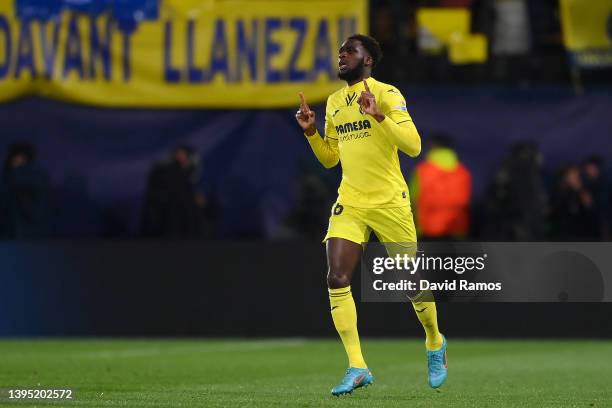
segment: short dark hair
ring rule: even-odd
[[[175,154],[181,151],[185,152],[186,154],[190,156],[195,153],[195,149],[192,146],[188,145],[178,145],[174,150],[173,154]]]
[[[601,168],[603,165],[603,159],[601,156],[597,155],[592,155],[588,157],[583,161],[583,165],[587,165],[591,164],[597,166],[595,167]]]
[[[442,148],[454,148],[454,141],[451,136],[444,132],[435,132],[430,136],[429,141],[430,145],[435,146]]]
[[[8,151],[8,158],[11,159],[22,154],[25,158],[29,162],[33,161],[36,157],[36,150],[35,146],[31,143],[27,141],[16,141],[9,146]]]
[[[382,58],[383,54],[380,45],[377,40],[370,36],[365,35],[361,34],[354,34],[347,38],[350,40],[356,40],[360,41],[363,47],[367,50],[373,61],[372,69],[379,63]]]

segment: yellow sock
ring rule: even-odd
[[[341,338],[349,360],[349,367],[362,368],[368,368],[362,356],[357,326],[357,317],[355,304],[351,292],[350,285],[344,288],[329,289],[329,293],[332,317],[335,327]]]
[[[441,349],[443,343],[443,339],[438,327],[436,305],[434,301],[420,301],[419,299],[427,298],[428,300],[433,298],[430,293],[426,295],[426,292],[421,292],[415,298],[411,299],[414,310],[426,333],[426,349],[430,351]]]

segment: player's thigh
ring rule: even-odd
[[[331,238],[342,238],[360,245],[368,241],[371,233],[371,229],[365,221],[365,215],[363,209],[348,206],[344,206],[340,203],[336,203],[332,207],[327,233],[324,239],[324,242]]]
[[[406,254],[413,257],[416,253],[417,247],[417,239],[416,230],[413,219],[413,215],[409,206],[402,207],[375,209],[369,210],[366,220],[368,224],[376,234],[380,242],[384,244],[390,256]]]

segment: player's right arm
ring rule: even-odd
[[[331,168],[339,163],[338,138],[334,127],[328,113],[326,112],[325,138],[321,137],[316,127],[315,114],[309,107],[305,100],[304,96],[300,91],[299,95],[301,100],[300,108],[296,114],[296,119],[298,123],[302,128],[307,139],[315,155],[322,165],[327,168]]]

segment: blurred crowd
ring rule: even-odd
[[[520,241],[561,240],[594,241],[610,239],[609,227],[611,216],[611,206],[610,183],[605,175],[603,159],[596,155],[584,159],[581,163],[565,165],[549,176],[541,170],[542,159],[536,145],[531,143],[517,144],[494,175],[483,200],[484,218],[481,222],[479,235],[485,240]]]
[[[463,163],[455,150],[455,143],[447,134],[434,134],[427,137],[428,145],[415,168],[408,177],[415,220],[420,240],[541,241],[553,240],[574,241],[598,241],[611,239],[612,201],[611,181],[607,176],[603,157],[591,156],[578,163],[567,164],[551,174],[542,168],[542,158],[536,144],[528,142],[514,145],[489,180],[482,196],[474,197],[469,163]],[[215,216],[209,207],[209,200],[199,188],[200,166],[198,154],[188,146],[178,146],[165,161],[153,163],[147,179],[140,220],[138,236],[142,238],[175,239],[211,239],[214,235]],[[35,146],[27,142],[18,142],[11,145],[5,158],[0,183],[0,237],[4,239],[32,239],[63,236],[57,230],[52,198],[54,193],[49,175],[38,163]],[[301,239],[320,240],[328,219],[330,209],[337,195],[336,191],[339,181],[339,171],[324,172],[309,159],[302,167],[296,183],[298,192],[293,209],[273,237],[279,239]]]
[[[507,156],[493,173],[482,195],[476,198],[473,193],[469,163],[462,163],[454,148],[454,143],[448,135],[439,134],[429,137],[429,146],[410,177],[410,193],[417,231],[420,240],[529,241],[598,241],[611,239],[612,205],[612,180],[607,176],[604,160],[599,156],[590,156],[578,163],[566,164],[552,172],[542,168],[542,157],[536,144],[528,142],[513,145]],[[329,184],[312,172],[307,172],[300,178],[301,198],[288,222],[290,236],[320,239],[321,227],[325,225],[329,216],[329,209],[335,200],[337,184]]]
[[[491,174],[486,184],[473,188],[469,162],[463,163],[449,134],[425,135],[430,144],[416,167],[405,173],[409,182],[417,229],[421,239],[464,239],[496,241],[585,240],[609,240],[612,236],[611,181],[607,174],[607,164],[602,157],[592,156],[556,169],[543,168],[541,155],[537,145],[530,142],[517,144],[509,149],[507,156]],[[558,0],[370,0],[370,32],[381,44],[384,56],[375,73],[378,79],[391,83],[448,83],[454,80],[462,83],[529,82],[567,82],[571,75],[567,57],[562,42]],[[242,202],[216,202],[214,192],[210,197],[201,190],[202,168],[198,153],[188,146],[177,146],[162,162],[152,163],[146,182],[136,228],[128,228],[119,221],[104,219],[112,232],[96,234],[97,237],[132,237],[134,229],[141,238],[209,239],[215,236],[215,226],[221,212],[241,211]],[[80,237],[78,229],[72,234],[66,233],[65,220],[73,217],[72,208],[64,210],[63,218],[58,214],[56,197],[62,195],[86,210],[97,205],[91,197],[84,197],[83,180],[76,177],[76,184],[66,191],[53,187],[48,173],[38,162],[35,146],[27,142],[16,142],[8,148],[0,177],[0,238],[19,239],[54,237]],[[320,240],[326,225],[340,179],[340,170],[326,171],[315,162],[310,153],[299,166],[294,205],[280,226],[273,225],[274,232],[256,235],[252,238],[292,238]],[[453,65],[445,53],[432,53],[425,45],[423,29],[417,26],[417,12],[422,7],[463,8],[470,11],[470,32],[483,34],[487,37],[488,59],[481,64]],[[244,195],[249,186],[238,182],[236,188]],[[610,70],[601,69],[597,74],[611,79]],[[263,203],[270,213],[280,211],[277,207]],[[95,217],[84,214],[78,219],[86,221]]]
[[[48,172],[37,161],[36,147],[29,142],[21,141],[12,144],[8,150],[0,178],[0,239],[27,239],[80,237],[79,233],[74,234],[69,226],[57,224],[70,218],[83,219],[77,214],[62,215],[61,202],[70,201],[78,211],[90,212],[94,208],[81,208],[84,206],[95,207],[96,203],[71,190],[53,188]],[[189,146],[179,146],[170,154],[168,159],[153,164],[147,179],[143,201],[138,236],[145,238],[186,239],[207,239],[211,237],[211,228],[206,197],[197,187],[200,175],[198,155]],[[126,226],[110,227],[120,231],[115,237],[125,235]]]
[[[371,33],[381,44],[385,56],[377,69],[378,78],[387,82],[405,81],[421,83],[439,81],[516,83],[526,86],[533,82],[572,82],[572,72],[563,43],[558,0],[370,0]],[[483,34],[487,39],[488,59],[481,64],[453,65],[445,53],[431,52],[427,46],[429,36],[417,23],[418,9],[423,8],[464,8],[470,12],[470,32]],[[610,78],[610,69],[582,73],[586,79]]]

